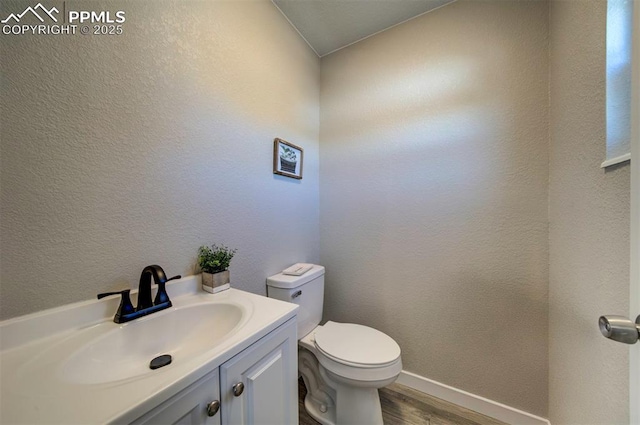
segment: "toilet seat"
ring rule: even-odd
[[[306,336],[299,341],[301,346],[313,352],[322,366],[328,371],[340,378],[349,379],[352,385],[373,385],[377,382],[394,381],[402,369],[402,363],[400,355],[400,348],[394,340],[380,331],[361,325],[337,323],[329,321],[324,326],[318,326]],[[367,346],[367,340],[380,345],[381,349],[379,354],[370,352],[378,351],[377,347]],[[357,345],[360,340],[359,350],[353,351],[349,354],[347,347]],[[340,347],[332,344],[340,344],[341,340],[344,345]],[[366,350],[370,353],[362,353]],[[349,338],[348,342],[345,338]]]
[[[315,337],[315,347],[328,357],[337,362],[350,366],[364,368],[374,368],[387,366],[396,362],[400,356],[401,350],[397,343],[389,336],[375,329],[363,325],[347,323],[339,323],[328,321],[324,326],[316,328]]]

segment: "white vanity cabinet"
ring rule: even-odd
[[[132,423],[136,425],[157,425],[161,424],[188,425],[221,425],[219,409],[220,403],[219,372],[217,368],[198,381],[141,417]]]
[[[220,366],[220,381],[222,409],[222,424],[288,425],[298,423],[297,345],[297,326],[295,321],[289,321],[280,328]]]
[[[199,424],[214,425],[294,425],[298,423],[297,377],[297,326],[294,318],[289,320],[188,387],[132,423],[136,425],[168,424],[193,425]]]

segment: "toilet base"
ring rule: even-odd
[[[319,373],[319,364],[316,357],[309,351],[299,346],[298,366],[300,375],[302,376],[307,392],[304,402],[305,409],[310,416],[323,425],[336,425],[336,411],[335,404],[336,392],[327,385]]]
[[[310,416],[319,423],[323,425],[336,425],[335,408],[324,412],[321,411],[318,404],[313,402],[311,398],[307,396],[304,403],[305,409]]]
[[[367,400],[363,403],[361,396],[359,401],[354,404],[352,396],[343,399],[339,399],[338,403],[343,402],[345,406],[352,406],[338,411],[337,405],[323,412],[321,410],[322,407],[317,403],[308,394],[305,398],[304,403],[305,409],[312,418],[323,425],[347,425],[351,424],[372,425],[383,425],[381,407],[378,390],[373,388],[369,394],[363,394]],[[336,416],[341,416],[337,420]]]
[[[344,384],[320,364],[314,354],[303,347],[299,347],[299,371],[307,389],[307,393],[304,403],[307,413],[317,421],[324,425],[383,425],[381,406],[377,387],[361,387]]]
[[[333,374],[320,365],[320,374],[326,382],[330,382],[336,393],[336,423],[339,425],[383,425],[381,405],[377,387],[363,387],[344,385],[336,380]]]

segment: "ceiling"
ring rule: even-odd
[[[272,0],[317,54],[321,57],[398,24],[446,4],[455,0]]]

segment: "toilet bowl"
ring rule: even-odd
[[[399,347],[395,341],[383,333],[363,325],[339,323],[329,321],[323,326],[319,326],[299,341],[299,359],[306,359],[307,366],[299,369],[308,391],[305,401],[305,407],[310,415],[323,424],[329,425],[356,424],[383,424],[378,389],[394,382],[402,369]],[[308,359],[309,353],[314,359]]]
[[[267,279],[268,296],[301,305],[298,316],[298,328],[299,348],[298,369],[307,389],[305,408],[310,415],[319,422],[326,425],[347,425],[352,424],[383,425],[378,389],[394,382],[402,370],[401,351],[397,343],[389,336],[375,329],[362,325],[329,321],[319,326],[322,311],[324,288],[324,267],[315,265],[310,271],[301,276],[293,276],[278,274]]]

